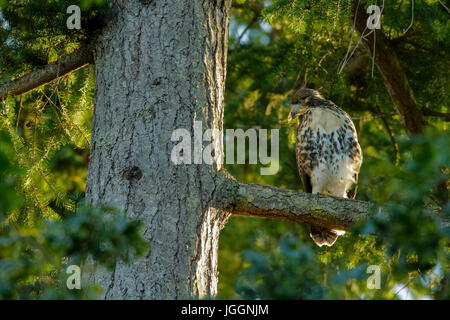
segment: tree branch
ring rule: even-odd
[[[393,133],[387,120],[385,117],[380,117],[381,120],[390,138],[391,142],[394,152],[394,157],[395,165],[398,166],[400,159],[400,151],[397,143],[395,137],[394,133]],[[380,114],[382,112],[381,111],[380,107],[376,105],[373,108],[376,112]]]
[[[234,215],[277,219],[343,230],[347,230],[352,226],[368,218],[373,205],[368,202],[347,199],[306,193],[265,185],[241,183],[228,178],[225,184],[222,184],[221,192],[217,196],[222,204],[221,206],[229,211]]]
[[[444,118],[444,121],[449,122],[450,122],[450,113],[443,113],[432,110],[428,108],[424,108],[423,110],[422,108],[423,115],[427,117],[435,117]]]
[[[255,16],[260,16],[262,11],[264,8],[264,3],[260,2],[256,0],[249,0],[242,4],[238,3],[235,1],[232,2],[232,7],[238,9],[244,8],[248,8],[253,12]]]
[[[215,193],[215,206],[234,215],[282,220],[341,230],[348,230],[353,226],[370,218],[371,214],[377,210],[378,206],[369,202],[300,192],[266,185],[240,183],[227,173],[216,177],[221,180],[220,186]],[[450,220],[439,215],[440,225],[446,228],[450,227]],[[428,213],[435,215],[439,212],[439,208],[424,208]]]
[[[22,77],[0,86],[0,100],[6,99],[7,95],[19,95],[27,92],[45,84],[66,74],[77,70],[92,62],[92,55],[93,51],[91,46],[87,45],[51,64],[42,67]]]
[[[346,230],[355,224],[366,219],[369,214],[371,206],[368,202],[358,201],[327,196],[317,195],[263,185],[239,183],[239,187],[236,195],[236,199],[232,213],[238,215],[278,219],[309,224],[312,225]]]

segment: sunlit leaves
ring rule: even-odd
[[[62,220],[38,220],[35,226],[29,226],[25,224],[19,224],[10,219],[11,212],[20,209],[24,198],[15,191],[18,189],[17,180],[23,173],[11,164],[10,160],[14,157],[13,149],[6,134],[0,130],[0,209],[0,299],[56,299],[95,298],[99,292],[99,288],[92,287],[89,283],[83,283],[82,290],[69,291],[65,284],[67,266],[73,264],[81,266],[84,273],[89,271],[86,265],[88,256],[96,264],[112,268],[118,260],[128,262],[132,259],[145,253],[149,249],[140,233],[141,223],[127,219],[125,215],[111,208],[94,208],[79,203],[72,211],[66,210]]]

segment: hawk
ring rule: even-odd
[[[316,194],[320,193],[345,198],[353,198],[356,194],[356,188],[353,195],[348,194],[352,185],[357,183],[358,175],[362,161],[362,154],[354,124],[348,114],[338,107],[332,102],[323,98],[317,90],[303,88],[299,90],[292,96],[291,103],[292,108],[289,117],[291,119],[299,117],[297,129],[296,144],[296,161],[305,192]],[[318,246],[332,246],[339,235],[346,232],[315,226],[311,226],[310,236]]]

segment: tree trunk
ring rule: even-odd
[[[118,263],[113,273],[97,269],[92,280],[106,288],[105,299],[177,299],[215,295],[217,288],[217,268],[219,232],[230,214],[213,208],[217,181],[216,176],[221,164],[210,165],[206,164],[176,165],[171,161],[172,148],[178,143],[171,141],[172,132],[180,127],[189,130],[194,144],[194,121],[201,121],[203,133],[206,129],[222,129],[224,104],[223,99],[225,78],[229,13],[231,4],[229,0],[144,1],[140,0],[119,0],[113,5],[113,17],[100,35],[95,49],[96,81],[91,154],[87,181],[86,196],[93,205],[112,205],[143,221],[145,225],[143,232],[151,247],[149,255],[129,265]],[[217,136],[213,138],[216,156],[222,157],[222,137]]]

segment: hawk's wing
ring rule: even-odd
[[[306,172],[303,167],[305,163],[303,159],[301,159],[301,148],[302,148],[301,144],[298,140],[296,143],[296,155],[297,165],[299,172],[300,177],[302,181],[304,189],[304,192],[311,193],[312,193],[312,188],[311,179],[309,175]],[[300,122],[304,119],[299,119]],[[298,132],[297,134],[297,139],[298,137]]]
[[[303,185],[304,188],[304,192],[311,193],[312,193],[312,186],[310,176],[304,172],[304,171],[300,169],[299,171],[300,175]]]

